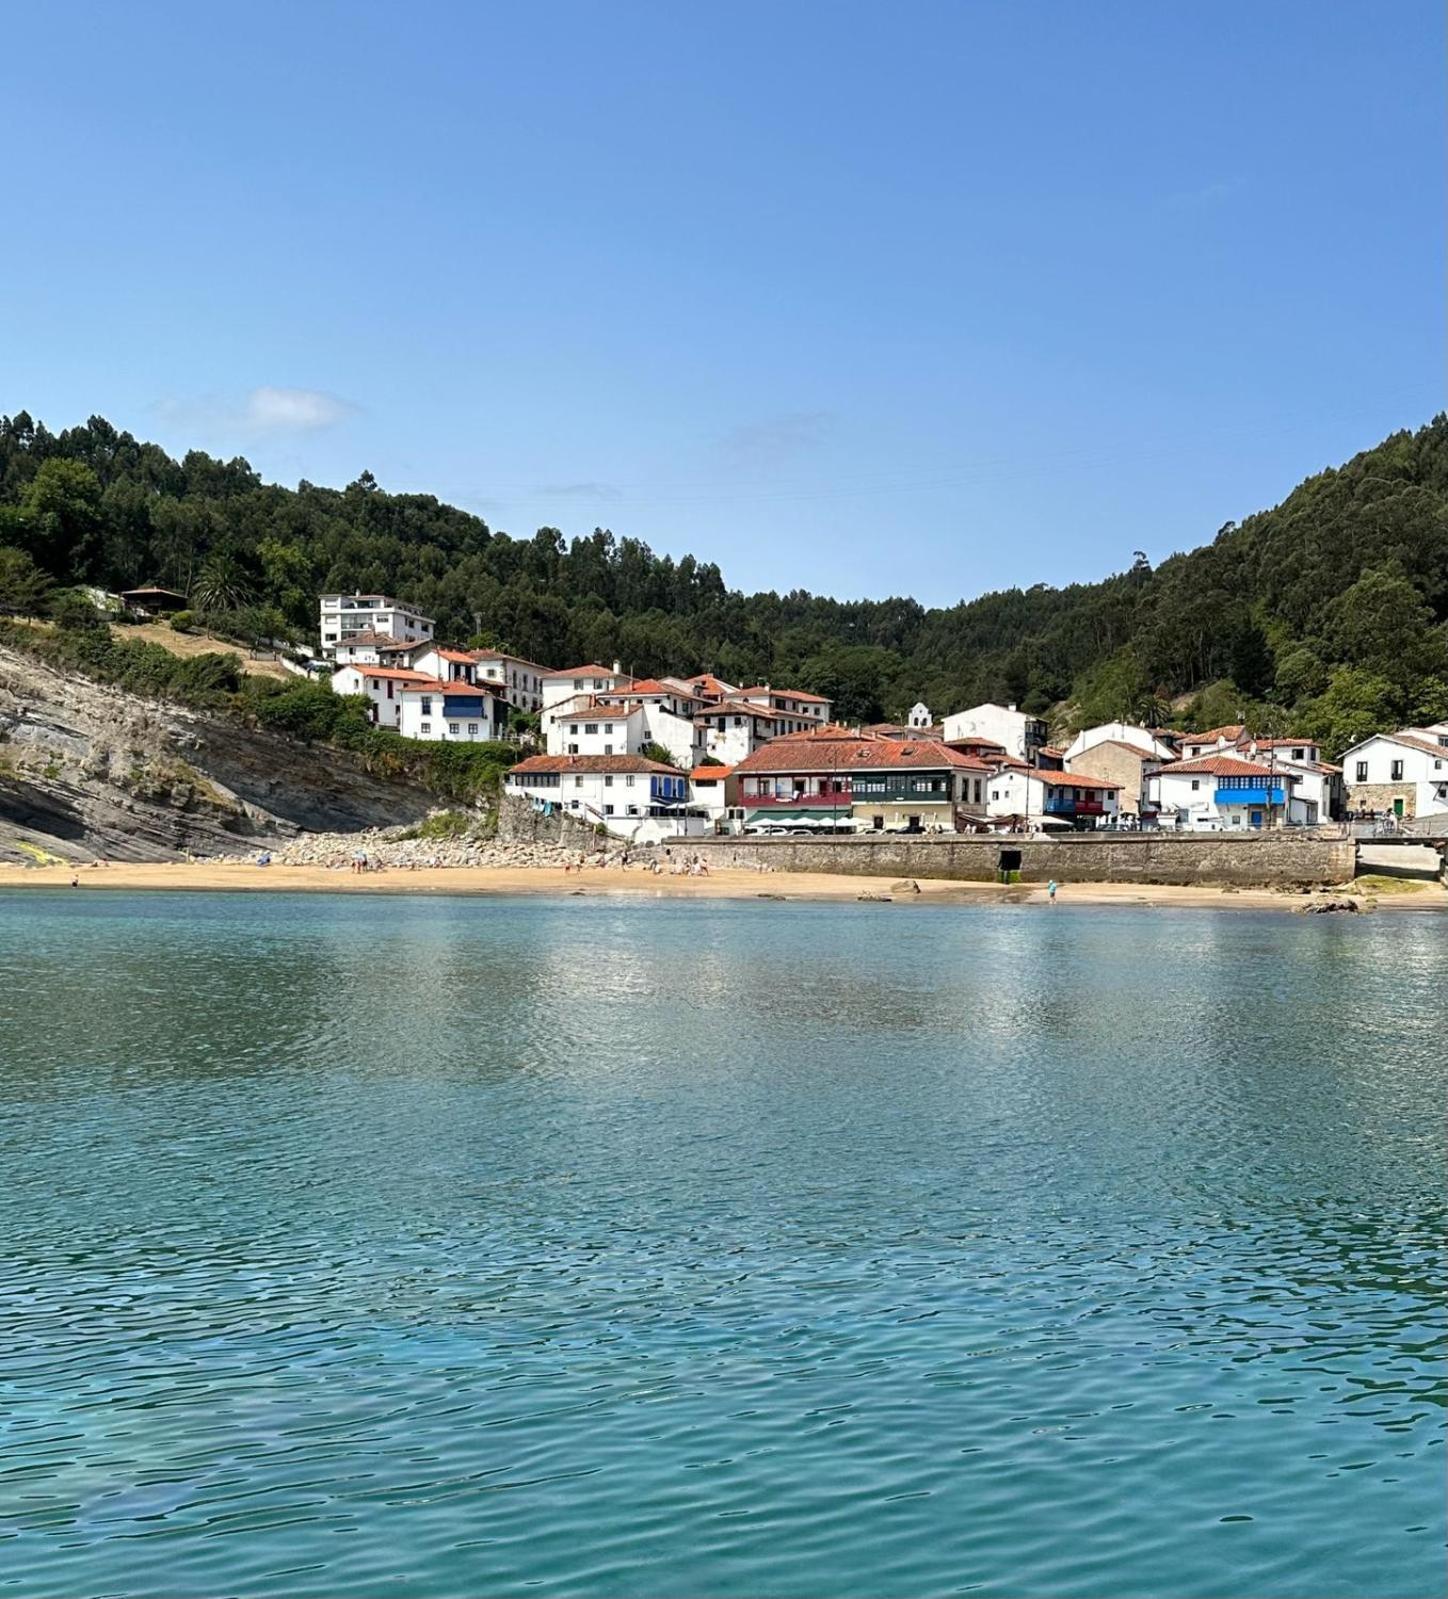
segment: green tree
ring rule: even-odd
[[[249,601],[253,590],[249,576],[236,555],[221,549],[208,556],[192,587],[190,598],[195,608],[208,613],[221,613],[239,610]]]
[[[52,581],[27,553],[19,549],[0,547],[0,610],[28,617],[41,616],[46,609]]]
[[[41,463],[21,502],[23,524],[29,531],[29,552],[55,577],[84,578],[92,576],[101,550],[100,485],[92,469],[80,462],[53,456]]]

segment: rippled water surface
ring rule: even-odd
[[[0,1593],[490,1593],[766,1595],[1433,1596],[1444,1587],[1444,1104],[1448,1097],[1448,921],[1416,913],[1349,920],[1215,912],[459,899],[19,893],[0,904]]]

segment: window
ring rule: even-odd
[[[574,788],[580,788],[583,786],[583,780],[582,776],[574,776]]]
[[[604,814],[610,816],[614,814],[614,806],[611,804],[605,804],[603,808]]]
[[[599,728],[598,723],[588,723],[584,725],[584,731],[585,735],[597,735]]]
[[[635,785],[635,779],[633,775],[627,775],[625,779],[625,786],[632,787]]]
[[[1194,793],[1200,789],[1200,783],[1199,779],[1193,778],[1191,781],[1191,789]]]
[[[420,724],[420,732],[425,735],[430,733],[431,729],[431,725],[430,721],[424,720]]]
[[[460,733],[460,723],[452,721],[448,723],[449,735],[456,736]]]
[[[627,814],[631,816],[638,816],[638,806],[635,804],[630,804],[627,808]]]
[[[470,737],[477,737],[479,730],[479,724],[475,722],[468,723],[468,733]]]
[[[1368,780],[1368,762],[1364,760],[1356,761],[1355,772],[1355,781],[1362,784]]]
[[[604,746],[604,755],[612,755],[614,752],[614,747],[612,743],[606,743]]]
[[[603,782],[605,787],[612,787],[614,783],[614,778],[612,774],[609,774],[604,776]]]
[[[573,736],[577,736],[579,729],[578,724],[570,724],[568,730],[569,734]]]
[[[432,713],[432,697],[426,695],[421,698],[420,714],[424,717],[429,717]]]
[[[574,742],[567,745],[567,753],[571,755],[577,755],[579,752],[579,748],[578,743]]]
[[[1292,759],[1296,760],[1300,760],[1304,759],[1305,751],[1299,747],[1292,750]]]
[[[613,725],[611,722],[603,724],[603,733],[610,736],[613,732]]]
[[[1404,762],[1400,759],[1391,761],[1390,772],[1390,781],[1401,781],[1404,773]]]

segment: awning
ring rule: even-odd
[[[816,822],[833,820],[839,816],[839,808],[781,807],[771,807],[765,812],[756,814],[749,819],[750,825],[760,825],[770,823],[780,823],[791,824],[803,821]]]

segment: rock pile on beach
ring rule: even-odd
[[[365,856],[369,867],[410,869],[446,867],[557,868],[576,863],[583,852],[592,867],[622,859],[616,842],[606,855],[595,844],[585,849],[556,842],[515,840],[504,841],[467,835],[449,838],[407,837],[408,829],[370,829],[352,833],[303,835],[271,850],[272,861],[279,865],[350,869],[358,856]]]

